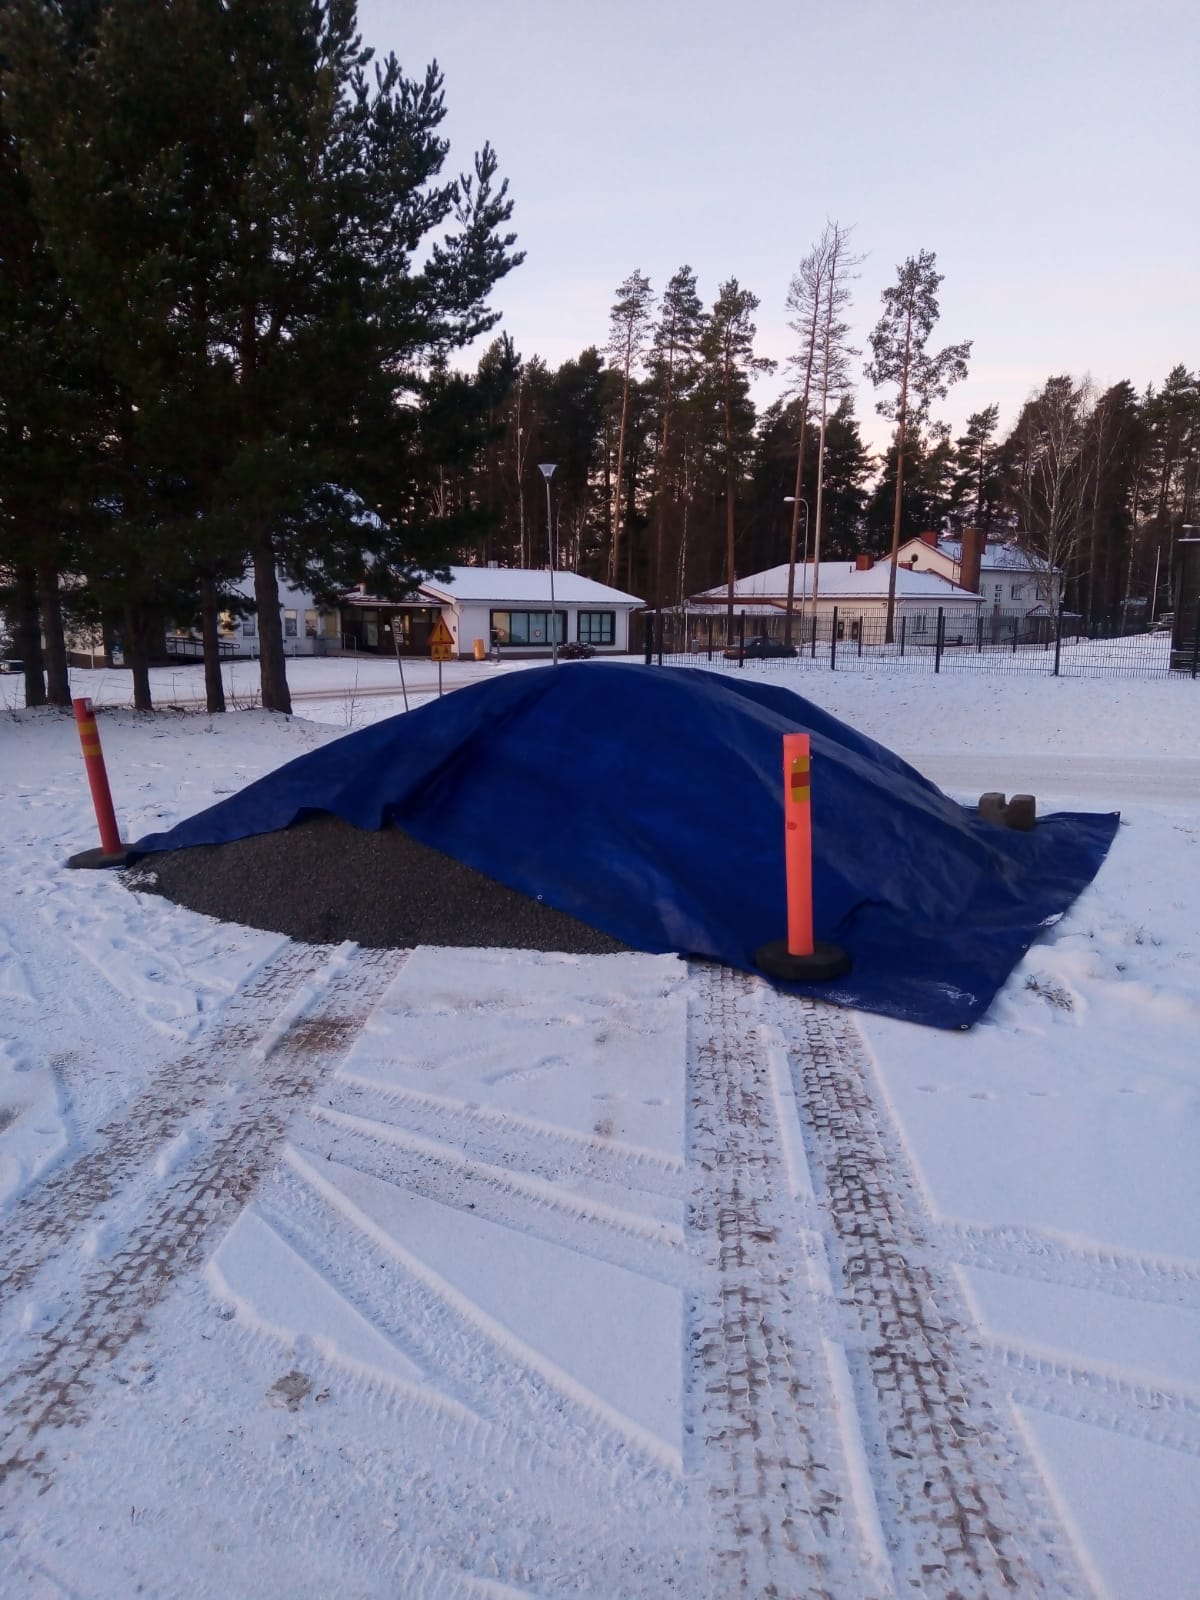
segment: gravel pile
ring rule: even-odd
[[[517,948],[587,954],[614,953],[628,948],[606,934],[504,886],[451,857],[423,845],[396,828],[364,832],[335,817],[321,815],[282,831],[217,845],[164,852],[145,857],[122,875],[130,888],[160,894],[184,906],[222,920],[279,932],[306,943],[355,942],[363,946],[403,948],[424,944],[464,947]]]

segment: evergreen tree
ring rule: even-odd
[[[948,346],[933,356],[926,351],[927,340],[939,315],[936,293],[943,276],[937,273],[935,253],[924,251],[900,264],[896,284],[883,290],[884,313],[870,336],[873,358],[865,370],[874,385],[896,384],[897,394],[878,403],[878,412],[897,421],[896,461],[897,465],[893,513],[892,548],[885,641],[893,642],[896,570],[903,515],[904,467],[908,429],[925,422],[932,399],[944,397],[950,385],[966,376],[971,342]]]
[[[59,276],[34,204],[25,151],[10,120],[12,69],[9,40],[0,32],[0,310],[0,606],[8,613],[24,668],[26,705],[70,705],[61,573],[81,570],[92,521],[88,504],[96,492],[108,420],[107,397],[92,340]]]
[[[955,442],[955,477],[951,494],[950,517],[959,526],[974,526],[989,532],[995,523],[1002,494],[1002,479],[1000,469],[1000,450],[996,439],[999,415],[999,404],[994,404],[968,416],[965,431]]]
[[[618,286],[616,299],[611,309],[608,353],[611,366],[620,376],[620,407],[617,434],[615,474],[612,489],[612,527],[609,564],[610,581],[617,583],[620,577],[621,539],[623,528],[626,441],[631,386],[636,369],[640,366],[650,335],[654,298],[649,278],[636,270]]]
[[[776,363],[752,353],[756,328],[752,318],[759,305],[758,297],[731,278],[721,285],[700,345],[704,366],[704,389],[711,415],[719,417],[721,461],[725,495],[725,568],[727,588],[727,635],[732,641],[736,558],[736,500],[739,481],[752,446],[755,414],[750,394],[751,376],[773,370]]]
[[[446,434],[428,409],[440,405],[436,362],[494,325],[486,294],[518,259],[503,228],[511,211],[489,147],[459,181],[439,181],[448,148],[438,132],[445,110],[437,67],[408,80],[392,57],[368,73],[369,54],[357,38],[353,0],[310,6],[299,0],[179,0],[164,12],[121,0],[99,7],[90,49],[75,57],[61,48],[70,19],[31,0],[12,0],[23,15],[19,107],[23,135],[37,149],[35,196],[63,276],[99,334],[124,403],[126,463],[120,521],[143,572],[176,583],[164,533],[187,525],[200,546],[184,552],[216,582],[235,551],[249,547],[259,621],[264,706],[289,710],[276,573],[319,592],[357,581],[369,564],[375,581],[398,588],[455,546],[465,529],[430,488],[437,476],[427,445]],[[193,504],[162,506],[158,490],[184,479]]]
[[[656,607],[668,603],[665,555],[671,509],[677,508],[681,493],[680,468],[684,452],[675,426],[696,386],[700,369],[699,348],[705,320],[694,271],[686,264],[672,276],[663,294],[649,358],[650,384],[658,406],[658,445],[654,567],[651,594]]]
[[[549,378],[543,457],[558,463],[552,484],[556,503],[557,548],[561,564],[596,577],[605,577],[605,547],[611,527],[609,516],[610,500],[598,492],[602,449],[606,370],[598,348],[589,345],[579,356],[563,363]]]
[[[852,558],[864,548],[866,486],[875,464],[862,439],[851,396],[847,394],[840,399],[826,426],[823,475],[822,554],[824,558]]]

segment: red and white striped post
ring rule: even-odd
[[[783,735],[783,793],[785,870],[787,917],[787,939],[768,942],[755,952],[755,964],[770,977],[793,982],[825,982],[844,975],[851,969],[851,959],[843,948],[815,939],[813,913],[813,858],[811,792],[811,743],[809,734],[794,733]]]
[[[67,865],[71,867],[97,867],[123,865],[128,856],[121,841],[101,746],[92,700],[88,698],[76,698],[72,702],[101,841],[100,848],[81,852],[69,859]]]

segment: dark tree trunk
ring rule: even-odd
[[[57,569],[51,562],[38,564],[37,581],[46,676],[46,696],[49,704],[65,709],[70,708],[71,702],[67,656]]]
[[[252,549],[260,647],[260,679],[263,709],[290,714],[292,709],[287,681],[277,580],[271,541],[265,535],[257,534],[254,538]]]
[[[125,609],[125,657],[132,674],[134,710],[148,712],[153,710],[146,643],[144,619],[139,608],[128,605]]]
[[[219,599],[217,586],[209,575],[201,577],[200,588],[206,700],[206,707],[209,713],[225,712],[226,706],[220,663]]]
[[[23,665],[26,707],[39,707],[47,704],[41,623],[38,599],[37,574],[32,568],[22,567],[16,570],[14,586],[15,590],[14,614],[16,652]]]

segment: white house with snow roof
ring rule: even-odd
[[[793,602],[793,641],[811,637],[815,619],[817,637],[827,639],[835,629],[838,638],[881,640],[886,620],[890,565],[865,554],[849,560],[796,563]],[[905,636],[915,642],[935,640],[940,609],[946,637],[975,636],[982,597],[935,571],[900,568],[896,572],[895,613],[897,630],[903,621]],[[746,636],[762,633],[780,637],[781,615],[786,609],[790,563],[785,563],[737,580],[734,586],[734,612],[746,612]],[[723,584],[688,598],[689,625],[706,623],[718,634],[728,606],[728,586]]]
[[[898,553],[898,566],[914,571],[932,571],[980,594],[989,610],[1027,614],[1041,610],[1047,613],[1056,611],[1062,595],[1062,571],[1014,540],[992,540],[983,529],[965,528],[961,538],[945,538],[929,531],[902,544]]]
[[[552,600],[550,569],[453,566],[446,580],[431,578],[422,582],[410,598],[400,603],[369,595],[361,589],[342,598],[342,631],[349,647],[368,652],[391,653],[398,646],[401,654],[428,654],[430,633],[440,617],[447,624],[460,658],[485,653],[494,645],[509,655],[550,656],[556,627],[558,644],[577,643],[590,646],[599,654],[620,654],[629,651],[629,614],[645,604],[640,598],[568,571],[554,571]]]

